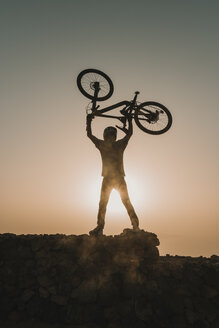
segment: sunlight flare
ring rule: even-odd
[[[135,208],[136,206],[136,211],[142,208],[145,204],[150,202],[149,188],[143,188],[142,183],[133,176],[129,174],[129,177],[125,177],[131,202]],[[89,205],[94,209],[98,209],[102,179],[103,178],[99,177],[94,180],[90,181],[89,186],[86,190],[86,197],[89,201]],[[118,191],[113,189],[110,196],[107,208],[107,213],[118,214],[123,214],[127,212],[122,202]]]

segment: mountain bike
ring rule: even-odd
[[[85,69],[77,76],[77,86],[83,95],[91,100],[90,107],[88,107],[88,111],[94,116],[104,117],[117,119],[123,123],[123,128],[125,128],[127,121],[130,116],[134,119],[138,127],[145,132],[154,135],[159,135],[168,131],[172,124],[172,116],[169,110],[163,105],[157,102],[151,101],[140,103],[137,102],[138,93],[140,92],[136,91],[134,97],[131,101],[122,101],[113,105],[100,109],[100,105],[96,105],[98,101],[104,101],[108,99],[112,96],[114,89],[112,81],[106,74],[99,70],[95,69]],[[108,112],[121,106],[120,116],[105,114]]]

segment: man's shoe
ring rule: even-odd
[[[90,236],[102,236],[103,234],[103,228],[102,228],[98,226],[89,232]]]

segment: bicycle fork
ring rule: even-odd
[[[92,87],[94,90],[94,97],[92,101],[92,106],[91,110],[92,112],[96,111],[99,107],[100,106],[96,106],[98,94],[100,90],[100,86],[99,82],[94,82],[92,86]]]

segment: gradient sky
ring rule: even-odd
[[[114,83],[115,90],[113,96],[107,101],[98,104],[105,106],[123,100],[131,100],[135,91],[140,90],[139,102],[153,100],[164,104],[170,109],[174,120],[172,128],[165,134],[158,136],[147,135],[134,125],[134,134],[125,153],[125,168],[130,196],[140,220],[141,228],[156,233],[161,243],[159,248],[162,255],[171,254],[198,256],[207,256],[219,253],[219,207],[218,203],[219,167],[218,143],[219,101],[219,40],[219,2],[215,0],[163,0],[143,1],[113,0],[109,1],[91,0],[0,0],[0,73],[1,85],[0,89],[1,115],[0,125],[1,161],[1,211],[0,232],[27,233],[55,233],[78,234],[86,233],[95,226],[101,180],[101,160],[98,151],[86,136],[85,127],[86,107],[89,102],[77,89],[76,78],[80,71],[86,68],[97,68],[108,74]],[[117,195],[114,191],[107,210],[105,234],[119,234],[125,227],[131,227],[128,216]],[[118,123],[96,117],[93,124],[93,132],[101,138],[104,126]]]

